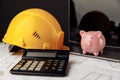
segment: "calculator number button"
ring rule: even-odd
[[[29,60],[19,69],[22,70],[27,70],[27,68],[31,65],[32,61],[30,60]]]
[[[57,68],[57,72],[62,72],[65,65],[65,60],[61,60],[59,63],[58,67]]]
[[[40,71],[41,70],[43,65],[44,65],[45,61],[40,61],[35,69],[35,71]]]
[[[37,65],[39,61],[33,61],[33,62],[28,69],[28,71],[33,71],[36,66]]]
[[[21,68],[19,67],[23,67],[22,66],[25,62],[25,60],[21,60],[13,69],[14,70],[19,70]]]

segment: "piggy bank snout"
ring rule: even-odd
[[[88,47],[92,46],[91,45],[91,41],[87,40],[85,40],[81,42],[83,43]]]

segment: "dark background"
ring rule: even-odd
[[[69,8],[69,0],[0,0],[0,11],[1,9],[0,14],[0,41],[1,41],[5,33],[10,22],[15,15],[24,10],[30,8],[40,8],[45,10],[49,12],[57,19],[61,26],[63,31],[65,32],[65,43],[67,46],[68,42],[68,34],[69,18],[68,20],[69,16],[68,18],[69,14],[68,16]]]

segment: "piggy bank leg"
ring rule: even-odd
[[[83,54],[86,54],[87,52],[83,50]]]
[[[101,53],[102,56],[103,50],[101,50],[100,54]]]
[[[95,52],[94,54],[93,52],[94,56],[98,56],[99,54],[99,52]]]

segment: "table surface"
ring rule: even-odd
[[[42,76],[20,75],[14,75],[10,73],[10,69],[21,59],[22,55],[21,53],[14,54],[9,52],[8,49],[8,47],[9,45],[2,43],[0,43],[0,80],[120,80],[120,63],[116,62],[109,61],[105,60],[103,60],[92,58],[81,56],[70,54],[69,63],[68,65],[67,76],[63,77],[54,77]]]

